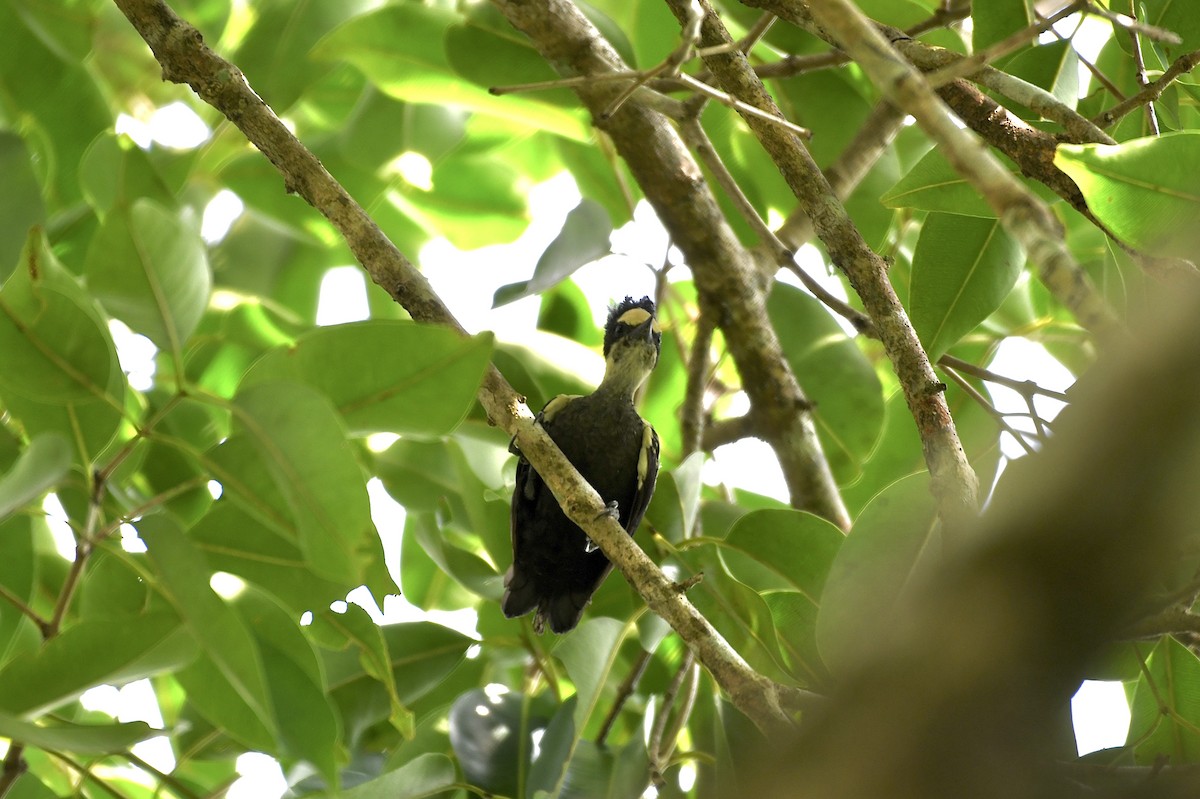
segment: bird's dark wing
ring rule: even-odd
[[[544,598],[547,586],[540,584],[537,570],[530,561],[532,554],[525,552],[525,543],[534,546],[537,539],[536,510],[540,495],[549,490],[541,477],[515,447],[509,447],[519,456],[510,516],[510,534],[514,560],[504,579],[505,591],[501,602],[503,612],[510,618],[520,616],[537,608]],[[547,402],[537,417],[539,424],[548,424],[555,414],[579,395],[559,395]],[[543,624],[540,612],[534,628]]]
[[[656,432],[650,424],[643,419],[643,440],[639,455],[638,470],[638,480],[627,515],[623,513],[623,526],[631,535],[635,533],[645,513],[655,489],[660,457],[660,443]]]

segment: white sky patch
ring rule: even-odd
[[[242,214],[245,208],[244,204],[240,197],[232,191],[227,189],[221,189],[209,202],[205,207],[202,218],[201,235],[204,241],[210,245],[215,245],[224,239],[231,227]]]
[[[117,319],[110,319],[108,325],[122,371],[127,375],[130,386],[139,391],[149,391],[153,386],[156,369],[155,360],[158,350],[152,341],[145,336],[134,332],[124,323]]]
[[[211,130],[190,106],[180,101],[176,101],[155,110],[150,117],[148,125],[151,136],[156,143],[174,149],[193,149],[207,142],[212,136]]]
[[[246,582],[237,576],[226,572],[218,571],[212,574],[209,581],[211,589],[225,600],[235,600],[246,588]]]
[[[1074,382],[1074,378],[1068,370],[1048,353],[1043,346],[1024,338],[1010,337],[1000,343],[992,360],[987,366],[989,370],[1017,380],[1031,380],[1044,388],[1064,393]],[[1002,413],[1029,413],[1029,407],[1021,395],[1009,387],[990,382],[985,385],[995,408]],[[1036,396],[1033,403],[1043,421],[1052,421],[1065,405],[1049,397]],[[1001,449],[1006,458],[1012,459],[1025,455],[1025,450],[1004,433],[1001,437]],[[1019,416],[1008,416],[1005,421],[1016,430],[1035,431],[1035,426],[1031,418]]]
[[[1127,738],[1131,715],[1123,684],[1115,681],[1084,681],[1072,700],[1072,715],[1079,756],[1098,750],[1123,746]]]
[[[239,778],[230,787],[225,796],[229,799],[278,799],[288,791],[288,784],[280,765],[273,757],[257,752],[247,752],[237,757],[236,768]]]
[[[397,157],[388,165],[389,169],[397,174],[410,185],[428,192],[433,189],[432,173],[433,169],[432,164],[423,154],[412,151],[406,151]]]
[[[67,514],[56,494],[50,493],[45,498],[42,504],[43,510],[46,514],[46,521],[58,554],[68,561],[74,561],[76,552],[75,538],[70,527]]]
[[[316,325],[321,326],[335,325],[368,319],[370,315],[367,294],[367,286],[360,267],[344,266],[330,269],[322,279],[316,316]]]

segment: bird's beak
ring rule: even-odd
[[[654,333],[657,327],[655,316],[649,316],[639,325],[633,331],[632,336],[647,342],[652,342]]]

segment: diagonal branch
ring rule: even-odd
[[[973,470],[967,461],[937,377],[888,278],[886,264],[865,241],[802,142],[777,126],[763,123],[758,116],[743,117],[779,169],[833,260],[846,274],[862,300],[898,376],[911,412],[916,421],[943,520],[960,527],[977,512],[977,481]],[[782,115],[743,53],[734,51],[705,56],[705,64],[729,94],[774,116]],[[701,44],[710,48],[733,41],[707,0],[699,0],[706,12],[701,31]],[[667,0],[677,18],[687,13],[685,0]]]
[[[347,192],[252,90],[240,70],[211,50],[194,27],[180,19],[162,0],[113,0],[162,64],[164,80],[187,84],[237,126],[279,170],[288,189],[300,195],[338,229],[373,280],[383,288],[418,321],[445,325],[461,332],[460,326],[427,282]],[[582,478],[538,424],[522,399],[494,367],[488,368],[477,397],[492,422],[516,437],[519,447],[561,503],[567,515],[595,541],[649,605],[675,629],[738,708],[764,730],[775,731],[791,725],[780,704],[801,705],[812,695],[780,686],[753,670],[633,541],[616,520],[605,513],[602,499]]]
[[[616,91],[610,83],[600,81],[573,87],[613,142],[693,272],[702,312],[722,331],[762,428],[761,433],[778,455],[794,506],[820,515],[846,530],[849,518],[817,438],[808,401],[782,353],[780,343],[766,315],[753,257],[738,241],[697,165],[669,120],[644,104],[636,94],[612,117],[603,118]],[[567,0],[492,0],[513,26],[524,33],[552,66],[565,75],[601,75],[626,69],[616,52],[575,5]]]

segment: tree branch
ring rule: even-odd
[[[961,128],[919,72],[895,50],[874,25],[853,4],[843,0],[815,0],[809,7],[793,2],[789,7],[803,10],[811,28],[840,43],[891,101],[913,115],[953,166],[978,190],[996,213],[1007,231],[1022,245],[1028,261],[1037,269],[1042,281],[1058,300],[1071,310],[1082,326],[1101,336],[1120,330],[1117,318],[1061,241],[1061,231],[1049,208],[1010,173],[988,149],[968,131]]]
[[[663,116],[642,104],[637,93],[612,117],[602,118],[615,92],[607,82],[573,87],[613,142],[693,272],[702,312],[722,330],[748,396],[763,421],[763,437],[771,444],[781,464],[794,507],[809,510],[847,529],[849,518],[817,438],[808,403],[787,362],[764,308],[764,297],[758,287],[753,259],[738,241],[700,171],[675,130]],[[523,32],[554,68],[567,75],[598,75],[626,69],[613,48],[573,4],[564,0],[493,0],[514,27]]]
[[[967,462],[943,394],[936,388],[940,383],[888,278],[886,263],[867,245],[806,148],[795,136],[754,116],[743,117],[776,164],[833,260],[846,274],[862,300],[898,376],[911,412],[916,420],[942,517],[948,523],[959,527],[977,513],[977,481],[973,470]],[[737,51],[705,56],[706,66],[731,95],[776,117],[782,115],[744,55]],[[707,0],[698,0],[706,13],[701,30],[701,43],[709,48],[733,41]],[[687,14],[690,4],[683,0],[667,0],[676,17]]]
[[[362,209],[287,128],[252,89],[239,69],[211,50],[194,27],[180,19],[162,0],[113,0],[162,64],[164,79],[190,85],[199,96],[231,120],[279,170],[288,189],[299,194],[338,229],[370,276],[418,321],[445,325],[463,333],[460,325],[421,275]],[[663,617],[679,634],[738,708],[764,730],[776,731],[790,726],[789,716],[780,708],[779,694],[793,695],[752,669],[665,576],[612,516],[604,513],[604,503],[556,447],[520,397],[494,367],[489,367],[477,396],[489,419],[515,438],[521,450],[553,492],[569,518],[586,531],[657,614]]]

